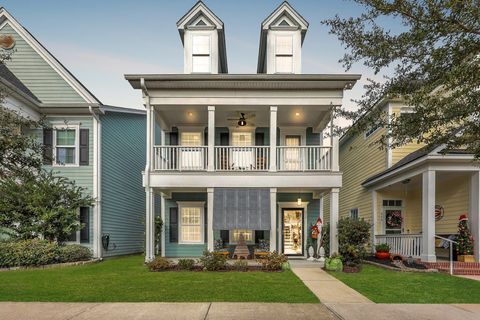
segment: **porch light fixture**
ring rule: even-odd
[[[302,201],[301,197],[298,197],[297,201],[297,205],[300,206],[302,205]]]
[[[300,114],[301,113],[297,112],[296,111],[295,116],[299,117],[297,116],[300,116]]]
[[[246,122],[245,118],[241,117],[243,118],[240,118],[238,122],[237,121],[238,126],[246,126],[247,123]]]

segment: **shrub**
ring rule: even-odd
[[[368,243],[370,236],[370,229],[371,227],[369,223],[362,219],[358,220],[347,217],[339,220],[338,226],[339,253],[342,257],[342,260],[345,265],[352,266],[356,266],[361,263],[362,260],[366,254],[366,246]]]
[[[243,272],[248,270],[248,262],[246,260],[242,259],[239,259],[235,261],[233,265],[233,269],[237,271],[241,271]]]
[[[274,251],[262,258],[257,260],[262,266],[262,269],[268,271],[273,271],[282,270],[282,265],[288,261],[287,257],[283,254],[279,254],[275,251]]]
[[[226,264],[227,258],[225,255],[220,254],[206,250],[203,252],[203,256],[199,258],[199,263],[203,268],[205,270],[209,271],[213,271],[222,270],[226,268]]]
[[[333,254],[332,257],[328,258],[325,259],[325,269],[331,271],[342,271],[343,269],[343,265],[341,257],[335,254]]]
[[[194,268],[195,262],[193,259],[179,259],[178,262],[178,266],[180,270],[191,270]]]
[[[0,267],[7,268],[7,267],[26,266],[37,266],[51,264],[58,262],[58,257],[59,253],[58,246],[54,243],[45,240],[33,239],[28,239],[30,240],[8,241],[0,242]]]
[[[330,225],[328,222],[322,229],[322,247],[324,248],[325,252],[325,256],[327,256],[327,258],[330,254]]]
[[[165,271],[170,269],[171,267],[171,262],[168,260],[162,257],[156,257],[155,259],[148,263],[147,264],[148,269],[151,271],[157,272],[160,271]]]
[[[90,249],[86,247],[79,245],[73,244],[75,245],[68,245],[60,246],[58,252],[58,258],[59,262],[70,262],[83,261],[92,259],[92,253]]]
[[[390,246],[388,244],[384,243],[380,244],[379,244],[375,246],[376,252],[388,252],[386,253],[390,252]]]

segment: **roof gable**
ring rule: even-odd
[[[285,26],[296,27],[300,29],[304,32],[308,29],[309,23],[285,0],[281,5],[274,10],[262,23],[262,29],[268,29],[272,27]],[[284,20],[287,24],[283,23]]]
[[[187,28],[203,26],[208,26],[213,27],[216,29],[223,29],[224,24],[202,1],[198,1],[177,23],[177,27],[179,30],[183,30]],[[203,20],[203,25],[202,23],[198,23]]]
[[[12,60],[5,62],[10,71],[44,104],[69,103],[84,103],[97,105],[101,102],[92,94],[30,33],[12,16],[4,8],[0,8],[0,33],[10,35],[15,39],[15,51],[12,55]]]

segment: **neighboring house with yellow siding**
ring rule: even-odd
[[[475,246],[475,259],[479,262],[480,222],[480,167],[473,162],[473,156],[461,150],[446,150],[444,146],[429,148],[415,142],[396,148],[381,148],[374,142],[386,131],[384,127],[372,129],[364,133],[351,136],[347,134],[340,138],[339,165],[343,175],[343,184],[339,194],[339,217],[362,218],[372,223],[372,244],[387,243],[391,245],[391,252],[422,259],[427,262],[434,262],[440,259],[449,257],[446,243],[438,237],[448,238],[457,233],[458,217],[467,212]],[[384,101],[377,105],[390,115],[399,116],[403,113],[410,113],[414,110],[398,100]],[[330,222],[328,197],[324,195],[323,210],[325,222]]]

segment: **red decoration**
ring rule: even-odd
[[[315,225],[311,227],[311,238],[313,239],[317,239],[318,237],[319,232],[320,234],[319,228]]]
[[[468,221],[468,219],[467,214],[462,214],[461,216],[460,214],[459,221],[465,221],[463,220]]]

